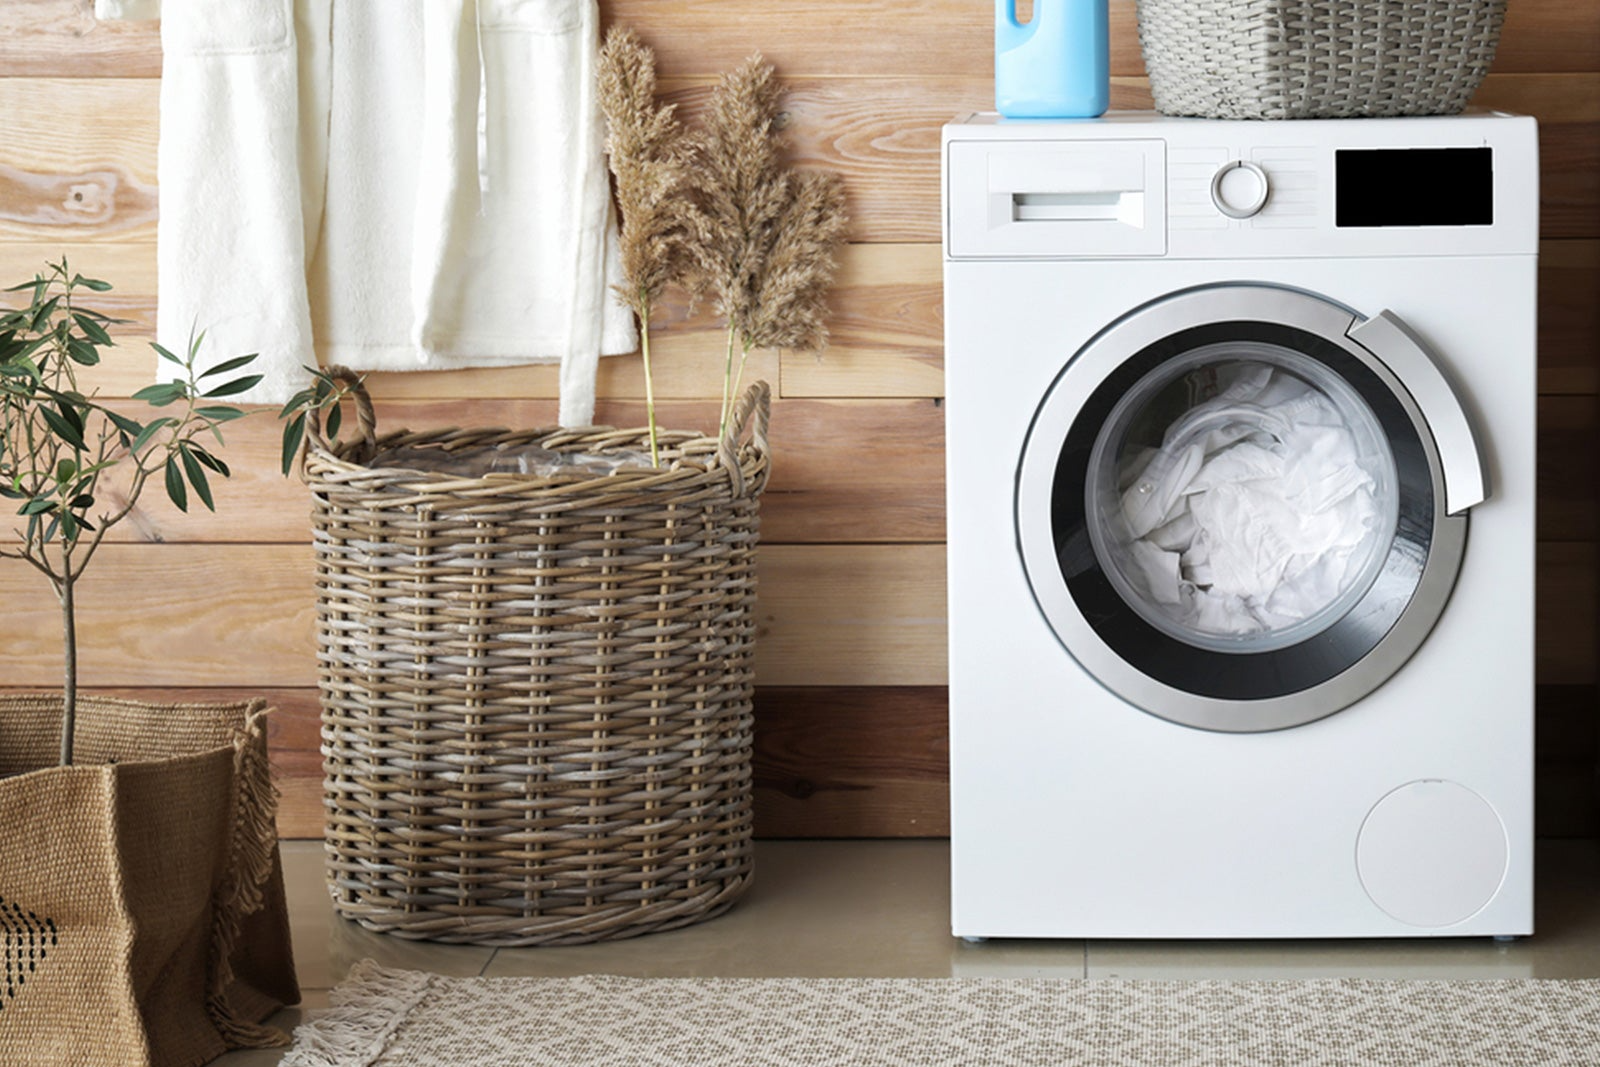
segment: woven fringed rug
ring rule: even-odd
[[[1552,1067],[1600,1064],[1600,980],[1402,981],[1335,979],[1298,981],[1140,981],[1021,979],[808,979],[454,978],[385,969],[363,961],[332,997],[332,1008],[301,1028],[283,1067],[841,1067],[1061,1067],[1066,1064],[1129,1067],[1301,1067],[1338,1064],[1365,1067]]]

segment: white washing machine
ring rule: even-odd
[[[946,128],[943,140],[947,413],[953,927],[956,936],[1142,938],[1513,936],[1532,933],[1537,143],[1532,119],[1485,113],[1436,118],[1270,122],[1186,121],[1130,112],[1092,121],[1008,121],[980,115]]]

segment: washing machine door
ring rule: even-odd
[[[1417,650],[1446,607],[1465,550],[1468,510],[1488,495],[1480,451],[1467,416],[1422,342],[1387,310],[1368,318],[1311,293],[1263,285],[1216,285],[1176,293],[1131,312],[1097,335],[1068,363],[1043,400],[1028,434],[1018,474],[1016,509],[1019,548],[1036,602],[1066,649],[1103,684],[1139,708],[1168,720],[1208,730],[1250,732],[1294,727],[1344,709],[1381,685]]]

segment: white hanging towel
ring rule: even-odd
[[[591,422],[597,357],[636,349],[632,317],[608,292],[621,273],[593,83],[599,18],[594,0],[167,0],[96,0],[100,17],[164,17],[162,107],[159,338],[169,347],[186,344],[193,327],[208,331],[203,361],[259,349],[263,382],[240,400],[279,403],[309,382],[303,365],[320,359],[362,370],[413,370],[560,362],[562,423]]]

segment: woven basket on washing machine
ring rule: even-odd
[[[1331,118],[1451,114],[1462,111],[1492,64],[1504,16],[1505,0],[1138,0],[1139,35],[1156,108],[1167,115],[1241,119]]]

